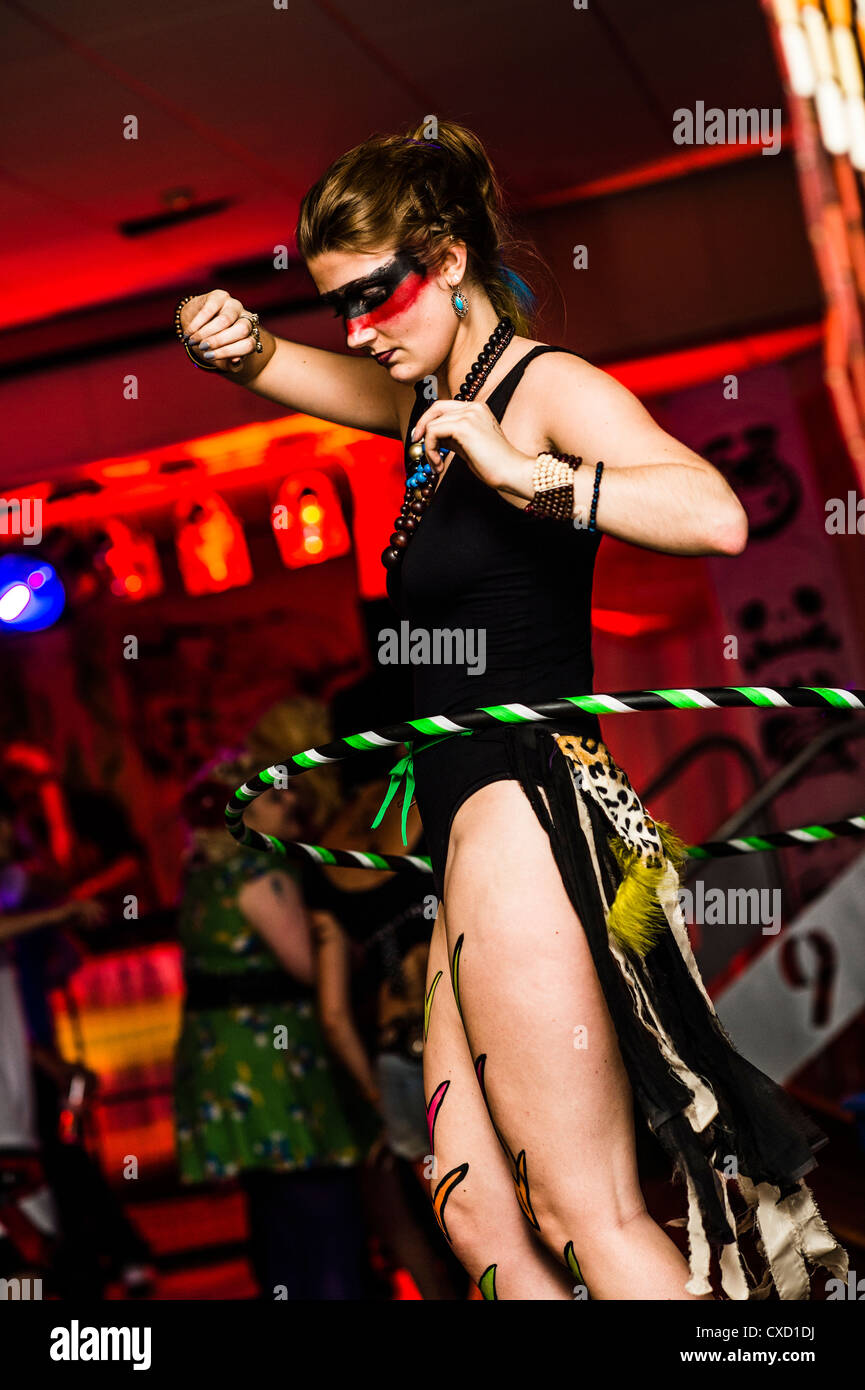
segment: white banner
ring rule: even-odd
[[[842,1031],[865,1005],[865,853],[860,857],[795,919],[793,923],[714,1000],[717,1011],[737,1048],[754,1064],[782,1085]]]

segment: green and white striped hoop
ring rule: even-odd
[[[516,702],[479,708],[457,716],[432,715],[343,737],[319,747],[288,755],[283,762],[268,767],[234,791],[225,809],[225,828],[240,845],[262,852],[305,858],[320,864],[371,869],[431,873],[430,862],[426,856],[390,855],[333,849],[297,841],[283,842],[244,825],[244,810],[262,793],[316,766],[329,765],[369,751],[409,743],[418,735],[468,734],[500,724],[552,723],[573,713],[574,708],[597,715],[664,710],[689,710],[740,707],[797,709],[818,707],[840,712],[865,710],[865,690],[827,687],[746,687],[672,688],[570,696],[530,706]],[[758,836],[750,836],[686,847],[689,858],[698,859],[767,851],[794,845],[811,844],[865,832],[865,814],[842,820]]]

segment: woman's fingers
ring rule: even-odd
[[[244,357],[256,349],[256,341],[250,330],[251,325],[241,302],[220,289],[208,294],[186,328],[187,340],[190,347],[202,353],[208,365],[219,366],[223,364],[230,370],[236,370]]]
[[[189,335],[193,346],[206,342],[210,348],[216,348],[234,340],[238,337],[248,336],[250,329],[249,319],[243,317],[243,306],[239,300],[228,298],[213,317]]]
[[[412,439],[418,440],[429,430],[433,422],[447,412],[453,417],[455,413],[459,414],[466,409],[468,403],[448,400],[449,401],[436,401],[420,416],[412,432]]]
[[[431,408],[419,421],[413,432],[414,439],[423,439],[425,454],[435,469],[442,464],[442,452],[449,453],[461,442],[465,442],[463,438],[467,421],[465,413],[466,403],[442,402]]]
[[[484,402],[467,402],[452,400],[444,400],[433,403],[424,414],[420,416],[412,432],[412,439],[416,441],[430,432],[436,423],[441,427],[443,421],[455,427],[465,427],[486,423],[486,417],[493,418],[487,409]]]
[[[218,289],[208,293],[204,298],[195,313],[185,326],[185,331],[192,336],[203,326],[208,325],[229,298],[228,292]]]
[[[255,341],[249,332],[249,325],[247,320],[241,319],[238,323],[220,333],[203,338],[208,344],[208,348],[213,355],[207,358],[208,362],[247,354],[255,349]]]
[[[239,341],[227,343],[223,347],[214,349],[203,354],[207,365],[215,366],[226,365],[231,369],[242,362],[243,358],[253,352],[255,348],[254,338],[248,337]]]

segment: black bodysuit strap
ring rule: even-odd
[[[572,349],[554,345],[539,344],[528,351],[514,364],[488,396],[485,403],[489,405],[495,416],[500,422],[509,402],[520,381],[529,362],[539,355],[550,352],[565,352],[578,356]],[[406,470],[410,471],[408,452],[411,431],[418,420],[431,403],[422,392],[427,378],[421,378],[414,386],[416,399],[408,423],[404,450]]]
[[[554,345],[540,344],[531,349],[516,362],[491,392],[486,401],[495,415],[500,420],[529,363],[536,357],[549,352],[567,352],[575,355],[571,349]]]

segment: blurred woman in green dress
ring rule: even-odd
[[[381,1129],[376,1116],[329,1053],[316,1013],[314,950],[301,866],[241,848],[226,834],[221,817],[229,793],[261,765],[249,754],[226,759],[207,770],[188,792],[182,808],[194,842],[185,866],[179,921],[186,988],[184,1015],[175,1057],[175,1103],[178,1164],[185,1184],[239,1178],[247,1194],[252,1264],[264,1298],[349,1299],[364,1297],[365,1235],[357,1171]],[[254,802],[245,817],[256,829],[286,839],[309,838],[332,810],[337,788],[314,772],[286,791],[270,790]],[[283,705],[291,723],[285,748],[308,747],[328,740],[324,711],[314,701],[298,700]]]

